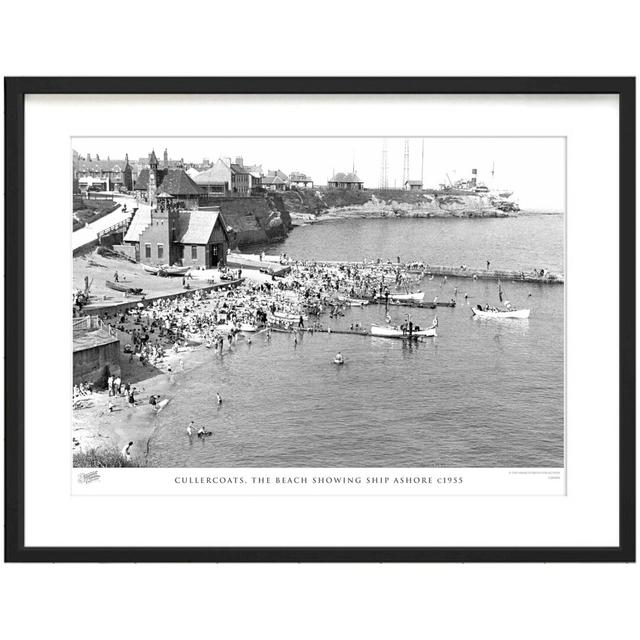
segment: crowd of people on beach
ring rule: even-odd
[[[170,349],[174,352],[200,345],[222,351],[227,344],[230,349],[241,337],[250,342],[252,333],[259,331],[281,330],[295,332],[323,329],[320,318],[325,313],[331,320],[343,316],[349,306],[378,299],[388,299],[391,288],[412,287],[421,279],[405,266],[391,262],[371,261],[355,264],[341,264],[311,261],[295,261],[288,258],[289,273],[279,279],[273,276],[259,280],[245,279],[237,286],[214,290],[193,289],[177,297],[143,301],[124,310],[106,311],[101,316],[102,321],[116,333],[130,362],[136,359],[144,366],[163,367]],[[117,392],[108,384],[111,395],[122,394],[122,383],[113,382]],[[125,384],[125,396],[130,392],[129,385]],[[423,263],[412,263],[416,268]]]

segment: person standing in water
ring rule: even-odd
[[[222,404],[222,400],[221,396],[219,392],[217,392],[216,395],[217,404],[220,405]]]
[[[188,426],[187,429],[187,434],[190,436],[192,436],[195,429],[194,421],[191,421]]]

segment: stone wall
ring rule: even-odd
[[[73,383],[78,384],[82,382],[90,382],[101,388],[109,375],[120,375],[120,342],[114,339],[113,341],[73,352]]]

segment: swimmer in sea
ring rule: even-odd
[[[216,395],[217,400],[217,404],[220,405],[222,404],[222,400],[221,396],[219,392],[217,392]]]

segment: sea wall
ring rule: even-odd
[[[73,356],[73,380],[74,384],[79,384],[82,382],[90,382],[101,387],[108,375],[120,375],[120,344],[118,340],[106,340],[84,349],[74,349]]]

